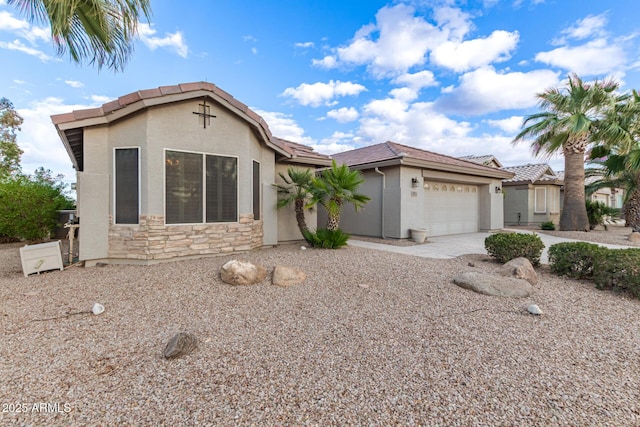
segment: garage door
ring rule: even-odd
[[[426,210],[425,215],[426,224],[428,228],[428,235],[433,236],[478,232],[478,186],[441,182],[430,182],[426,181],[424,185]]]

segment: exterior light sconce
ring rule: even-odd
[[[419,183],[418,182],[418,178],[414,178],[416,177],[412,178],[411,183],[412,187],[414,188],[418,187]]]
[[[495,193],[498,194],[502,192],[502,191],[501,187],[497,186],[495,186]]]

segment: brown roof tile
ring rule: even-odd
[[[558,183],[562,181],[562,178],[555,174],[555,173],[548,164],[528,164],[511,167],[505,167],[504,169],[509,171],[515,173],[515,177],[503,181],[506,183],[527,182],[533,183],[536,182],[547,182],[551,183],[556,182]]]

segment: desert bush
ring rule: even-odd
[[[63,192],[63,187],[52,178],[49,171],[39,169],[34,176],[19,176],[9,179],[0,181],[0,235],[4,239],[17,239],[31,241],[36,241],[48,239],[50,234],[57,225],[58,216],[57,210],[72,207],[73,203]]]
[[[555,223],[554,225],[553,221],[545,221],[547,222],[543,222],[540,224],[540,228],[543,230],[555,230]]]
[[[564,242],[556,244],[550,246],[548,252],[549,263],[551,272],[556,274],[578,279],[589,279],[593,278],[594,270],[594,265],[596,258],[604,256],[608,253],[608,249],[595,244],[583,242]]]
[[[627,290],[640,299],[640,249],[611,249],[607,251],[606,256],[596,257],[594,261],[593,270],[593,279],[596,285],[599,289],[612,288]]]
[[[346,233],[339,229],[331,230],[321,228],[313,232],[308,230],[305,234],[305,239],[312,244],[313,247],[329,249],[337,249],[346,246],[347,242],[350,237],[350,234]]]
[[[595,229],[597,225],[602,225],[606,228],[606,221],[611,222],[606,218],[615,218],[619,217],[620,209],[613,208],[605,205],[604,203],[597,201],[592,201],[587,199],[585,202],[589,224],[591,230]]]
[[[540,261],[540,257],[544,248],[544,244],[537,234],[511,233],[498,233],[490,236],[485,239],[485,248],[490,256],[494,257],[499,262],[504,263],[519,257],[525,257],[534,265],[539,265]]]

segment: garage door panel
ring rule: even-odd
[[[477,186],[443,183],[427,182],[424,189],[426,202],[425,215],[426,224],[429,230],[429,235],[435,236],[442,235],[478,232],[478,191]]]

